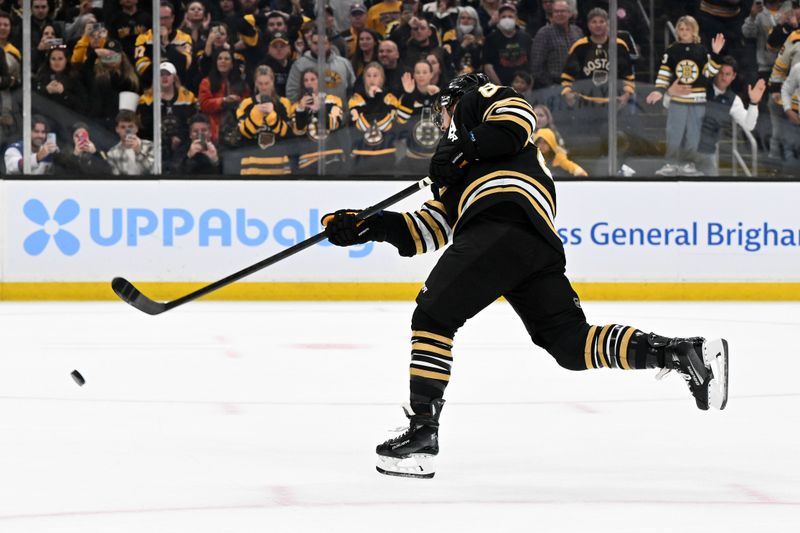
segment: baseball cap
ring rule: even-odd
[[[367,8],[361,3],[354,3],[350,8],[350,14],[362,13],[362,14],[367,12]]]
[[[512,3],[506,2],[501,5],[498,9],[498,14],[506,10],[510,10],[514,12],[515,13],[517,13],[517,9],[516,5]]]
[[[177,70],[174,64],[170,62],[162,62],[160,65],[160,71],[166,71],[173,75],[177,75]]]
[[[274,31],[269,37],[268,41],[271,46],[274,41],[282,41],[287,44],[289,44],[289,41],[287,33],[282,31]]]

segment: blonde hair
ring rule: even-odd
[[[699,33],[699,25],[696,19],[689,15],[684,15],[678,19],[675,26],[677,31],[678,26],[682,24],[688,26],[692,33],[694,43],[700,43],[701,41]]]
[[[379,71],[382,80],[381,87],[385,85],[386,80],[385,71],[383,67],[380,63],[376,61],[372,61],[367,64],[364,68],[362,75],[362,79],[366,89],[366,74],[367,70],[374,69]]]
[[[253,93],[254,97],[259,92],[255,86],[255,81],[258,77],[263,76],[267,76],[271,77],[272,81],[272,85],[270,97],[275,101],[279,100],[279,96],[277,93],[275,86],[275,75],[273,69],[267,65],[259,65],[255,70],[253,75],[253,79],[254,87]],[[256,101],[255,98],[252,100]]]

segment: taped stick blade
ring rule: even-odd
[[[139,310],[150,315],[156,315],[166,311],[166,305],[162,303],[154,301],[143,294],[131,283],[122,277],[117,277],[112,280],[112,289],[117,295],[122,300]]]

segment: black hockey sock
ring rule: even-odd
[[[433,400],[442,398],[446,387],[449,381],[452,362],[452,338],[426,331],[413,331],[410,371],[410,398],[412,409],[416,412],[420,410],[427,410],[429,405]]]

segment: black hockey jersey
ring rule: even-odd
[[[397,246],[401,255],[409,256],[440,248],[473,217],[489,207],[502,202],[512,202],[522,207],[535,226],[556,249],[563,252],[563,247],[554,224],[556,212],[556,195],[553,180],[531,138],[536,126],[535,115],[530,105],[515,91],[509,87],[487,84],[464,93],[457,106],[449,129],[440,142],[452,142],[466,130],[477,146],[478,160],[469,165],[465,178],[458,184],[440,189],[433,186],[434,200],[429,201],[418,211],[410,213],[384,213],[390,242]]]
[[[583,37],[575,42],[571,47],[561,76],[562,94],[569,92],[576,92],[582,100],[597,103],[608,103],[608,81],[609,77],[608,62],[608,42],[601,44],[595,43],[587,37]],[[618,75],[623,80],[618,89],[619,93],[626,92],[633,93],[635,88],[634,82],[633,63],[629,52],[628,45],[623,39],[617,38],[616,43],[617,49]]]
[[[702,44],[696,43],[674,43],[666,51],[663,57],[656,81],[656,90],[666,91],[677,77],[681,85],[691,85],[691,95],[671,97],[674,102],[693,104],[701,104],[706,102],[706,91],[709,81],[719,72],[721,57],[717,54],[710,54]]]

